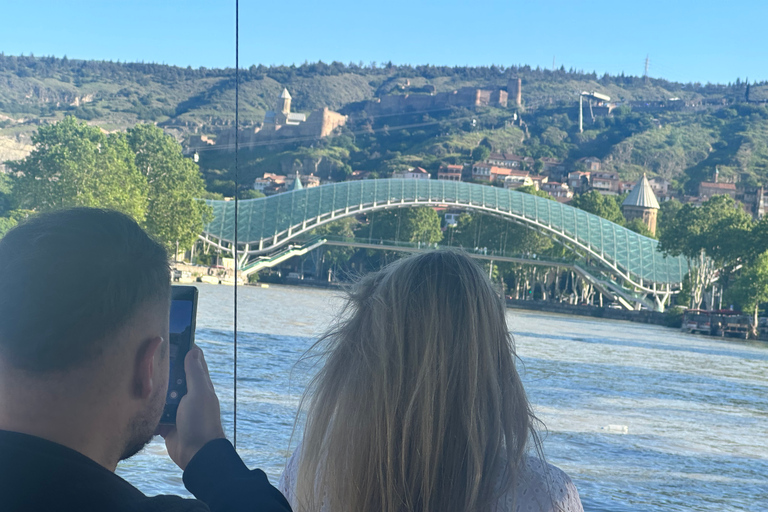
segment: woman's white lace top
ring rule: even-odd
[[[493,512],[584,512],[577,489],[567,474],[555,466],[542,462],[539,458],[529,456],[524,460],[522,470],[515,488],[508,491],[499,501]],[[286,467],[279,481],[278,488],[285,496],[294,510],[298,510],[295,491],[298,472],[300,446],[288,460]],[[324,504],[320,512],[330,512]]]

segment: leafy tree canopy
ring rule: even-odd
[[[121,211],[143,223],[147,208],[147,181],[137,170],[132,153],[124,134],[112,134],[108,136],[95,127],[91,127],[67,116],[62,122],[41,126],[33,137],[35,148],[25,159],[9,163],[10,170],[17,175],[14,191],[15,199],[21,207],[37,211],[48,211],[61,208],[81,206],[107,208]]]
[[[206,190],[197,165],[192,160],[183,157],[181,147],[171,136],[166,134],[159,128],[150,124],[140,124],[128,130],[126,137],[132,151],[135,155],[135,164],[138,171],[146,180],[148,187],[148,201],[145,227],[150,234],[170,247],[178,242],[180,248],[187,249],[192,245],[202,231],[205,223],[211,219],[212,211],[201,198]]]
[[[108,135],[72,117],[67,117],[60,123],[40,126],[33,138],[34,150],[25,159],[8,164],[15,177],[12,192],[13,201],[21,208],[37,212],[80,206],[106,208],[121,211],[137,220],[152,235],[170,249],[178,243],[180,248],[190,247],[210,217],[210,208],[200,199],[205,193],[203,182],[196,164],[182,156],[181,145],[154,125],[137,125],[126,133],[115,133]],[[4,224],[13,224],[16,218],[12,216]],[[0,196],[6,191],[0,186]]]
[[[426,207],[419,208],[404,208],[378,213],[372,218],[373,225],[371,230],[373,237],[385,240],[395,240],[415,243],[419,242],[429,244],[440,242],[443,236],[440,226],[440,217],[434,209]]]
[[[576,196],[571,200],[570,205],[601,217],[620,225],[624,225],[626,221],[620,207],[618,196],[614,196],[604,195],[595,190],[590,191]]]
[[[544,191],[538,189],[532,185],[523,186],[515,189],[520,192],[525,193],[550,200],[555,200],[551,195]]]
[[[740,205],[730,197],[725,195],[718,195],[712,197],[699,207],[689,204],[682,205],[673,216],[664,216],[664,228],[660,233],[660,250],[673,256],[682,255],[690,259],[697,258],[702,251],[719,265],[731,265],[748,252],[753,221]]]

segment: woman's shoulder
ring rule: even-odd
[[[498,512],[516,511],[525,512],[531,511],[540,512],[583,512],[583,510],[577,489],[570,477],[561,469],[534,456],[526,456],[521,463],[515,488],[507,492],[499,502]]]

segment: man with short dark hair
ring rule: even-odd
[[[184,484],[200,501],[171,496],[148,497],[113,473],[119,461],[134,455],[154,436],[164,406],[168,383],[170,279],[166,250],[149,238],[135,222],[121,213],[98,209],[78,208],[34,216],[0,238],[0,511],[70,510],[87,511],[235,511],[239,510],[288,511],[290,506],[260,470],[249,471],[224,436],[218,403],[201,349],[193,348],[185,359],[188,392],[178,406],[176,426],[163,432],[170,457],[184,470]]]

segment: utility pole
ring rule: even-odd
[[[579,95],[579,132],[583,134],[583,93],[582,93],[580,94]]]

